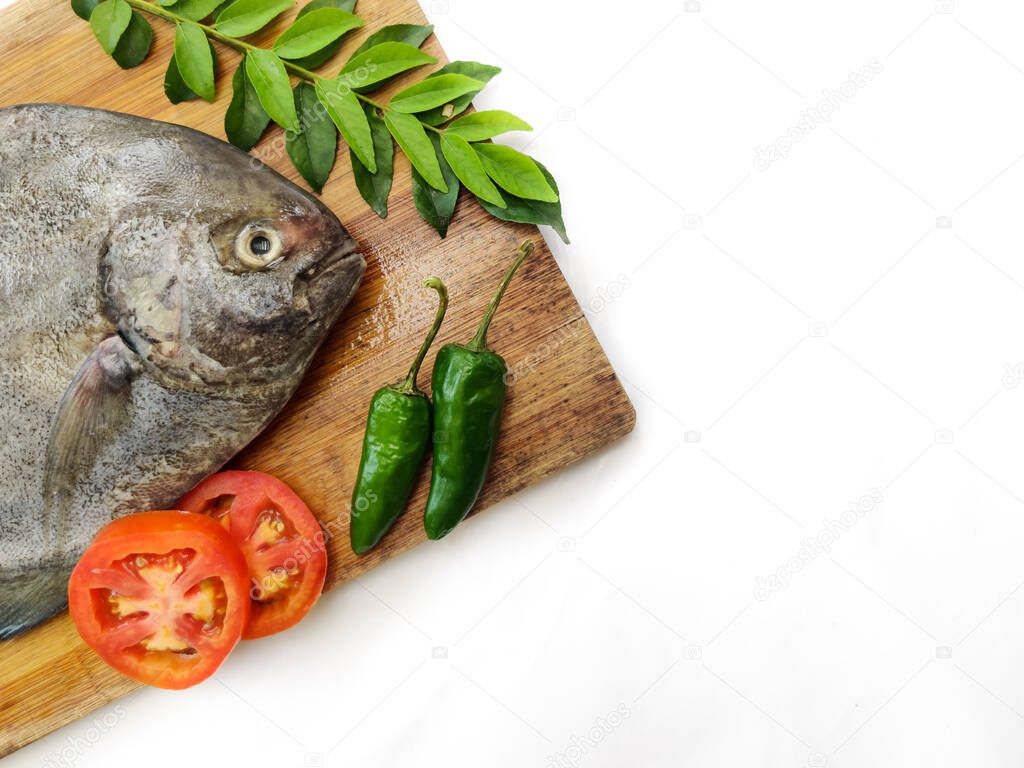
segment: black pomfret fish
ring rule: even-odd
[[[66,604],[67,575],[92,536],[110,519],[136,511],[166,508],[202,478],[219,468],[263,429],[290,398],[322,340],[358,286],[366,264],[337,218],[312,196],[228,144],[188,128],[115,113],[63,105],[25,105],[0,109],[0,432],[0,640],[53,616]]]

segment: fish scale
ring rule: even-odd
[[[366,264],[337,218],[314,198],[267,167],[253,168],[249,156],[225,143],[188,128],[100,110],[51,104],[0,108],[0,419],[4,438],[0,445],[0,640],[33,626],[64,608],[69,570],[97,530],[113,517],[171,505],[194,484],[224,464],[266,426],[290,398],[327,333],[358,286]],[[255,231],[275,239],[275,250],[255,266],[248,246]]]

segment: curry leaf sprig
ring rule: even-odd
[[[174,51],[164,78],[165,95],[174,104],[198,98],[211,102],[215,99],[216,42],[244,54],[232,78],[232,97],[225,115],[225,132],[230,142],[245,151],[252,150],[272,121],[285,129],[285,148],[294,166],[315,191],[321,192],[334,166],[339,132],[348,148],[354,180],[363,198],[378,215],[386,218],[393,179],[395,144],[410,161],[414,202],[421,216],[444,238],[462,187],[466,188],[489,214],[507,221],[551,225],[567,243],[556,181],[541,163],[510,147],[493,143],[493,139],[508,132],[533,130],[525,121],[502,109],[466,113],[471,101],[501,69],[471,61],[454,61],[392,96],[386,103],[370,96],[397,75],[437,62],[420,48],[434,28],[412,24],[387,25],[369,36],[333,76],[315,72],[338,53],[345,36],[365,24],[354,12],[356,0],[310,0],[268,49],[246,41],[294,5],[294,0],[73,0],[72,10],[89,23],[101,47],[124,69],[139,65],[151,51],[153,32],[143,13],[175,24]]]

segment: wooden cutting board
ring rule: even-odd
[[[461,200],[446,240],[420,221],[412,203],[407,160],[397,154],[389,217],[381,221],[361,200],[352,180],[345,149],[322,196],[360,244],[369,264],[363,285],[322,349],[293,401],[271,427],[235,460],[235,466],[264,470],[283,478],[307,501],[329,532],[330,567],[327,586],[334,586],[425,540],[420,517],[427,487],[425,470],[408,511],[378,549],[366,558],[355,558],[348,546],[348,508],[369,400],[379,386],[402,378],[434,314],[435,296],[420,287],[426,275],[438,274],[449,286],[453,301],[438,343],[468,340],[520,240],[532,236],[540,247],[511,284],[489,338],[515,371],[495,466],[478,508],[484,508],[631,431],[636,415],[557,265],[534,227],[503,223],[488,216],[470,199]],[[195,102],[172,106],[163,98],[162,81],[174,34],[167,22],[152,20],[157,39],[145,64],[123,72],[99,48],[87,24],[73,14],[67,1],[20,0],[0,13],[0,105],[54,101],[105,108],[187,125],[223,138],[223,116],[238,55],[218,45],[218,99],[213,105]],[[7,754],[132,690],[136,684],[105,667],[79,639],[67,615],[63,615],[25,635],[0,645],[0,755]],[[360,0],[356,12],[367,21],[323,71],[335,71],[364,37],[388,23],[427,23],[415,0]],[[300,184],[284,152],[281,130],[270,130],[254,153]],[[292,17],[288,14],[254,42],[265,46]],[[440,59],[438,67],[447,60],[433,37],[423,48]],[[428,384],[433,352],[424,366],[421,384]],[[425,72],[394,84],[400,88]]]

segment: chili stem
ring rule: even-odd
[[[534,249],[534,244],[532,240],[526,240],[520,245],[518,255],[506,273],[480,324],[476,334],[467,346],[471,351],[478,352],[486,349],[486,336],[491,322],[503,296],[517,270]]]
[[[408,375],[400,391],[406,394],[412,394],[417,391],[416,382],[422,363],[440,328],[445,316],[448,304],[448,294],[444,283],[437,277],[429,277],[423,285],[438,292],[439,298],[439,303],[433,324],[430,330],[410,368]]]

